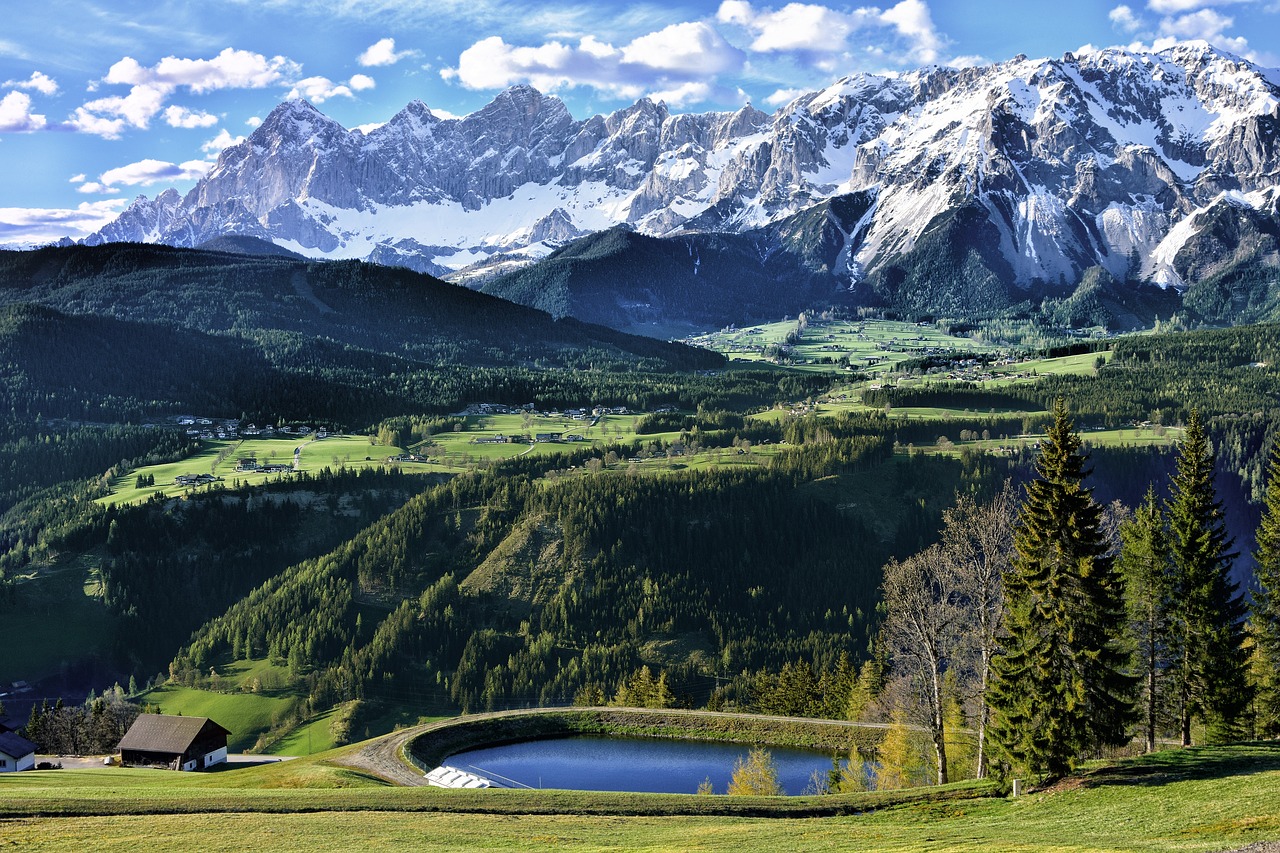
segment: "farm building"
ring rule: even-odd
[[[0,773],[30,769],[34,767],[36,745],[12,731],[0,731]]]
[[[119,744],[122,765],[162,767],[185,771],[202,769],[227,761],[227,738],[230,732],[209,718],[142,714],[136,720]]]

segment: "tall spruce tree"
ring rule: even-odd
[[[1280,441],[1273,449],[1268,470],[1268,478],[1262,518],[1256,537],[1255,559],[1257,564],[1255,575],[1258,585],[1253,597],[1252,616],[1252,630],[1260,657],[1259,700],[1257,704],[1259,732],[1266,736],[1280,735]]]
[[[1135,655],[1134,667],[1142,676],[1142,711],[1144,718],[1146,751],[1155,751],[1157,718],[1166,674],[1172,662],[1171,638],[1174,610],[1174,580],[1165,516],[1153,488],[1149,488],[1144,500],[1132,518],[1121,527],[1122,548],[1118,565],[1126,585],[1126,597]]]
[[[1214,456],[1197,410],[1192,411],[1181,446],[1169,505],[1170,545],[1175,572],[1178,701],[1182,744],[1190,745],[1193,719],[1202,720],[1211,741],[1227,740],[1236,735],[1239,720],[1251,697],[1247,678],[1248,654],[1245,646],[1244,603],[1228,573],[1235,558],[1213,482]]]
[[[1036,466],[1037,478],[1028,485],[1015,533],[1013,567],[1006,579],[1005,639],[1001,652],[993,659],[992,736],[1002,775],[1048,779],[1068,773],[1081,753],[1098,745],[1123,743],[1133,712],[1133,678],[1124,672],[1128,663],[1119,634],[1124,617],[1122,583],[1101,530],[1102,510],[1083,483],[1087,474],[1080,438],[1074,433],[1063,401],[1059,399]]]

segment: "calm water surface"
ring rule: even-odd
[[[709,777],[716,793],[725,793],[737,758],[746,759],[749,749],[746,745],[689,741],[584,736],[530,741],[466,751],[452,756],[443,763],[479,774],[510,787],[668,793],[694,793],[703,780]],[[815,770],[824,777],[833,764],[831,754],[777,747],[769,748],[782,787],[789,796],[804,793]]]

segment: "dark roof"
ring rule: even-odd
[[[135,721],[117,748],[151,752],[180,754],[185,752],[197,738],[207,724],[226,734],[230,732],[209,718],[147,714],[141,714]]]
[[[36,748],[35,744],[13,732],[0,732],[0,751],[15,758],[21,758],[35,752]]]

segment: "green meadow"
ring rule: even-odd
[[[922,356],[931,351],[941,351],[979,354],[993,352],[993,347],[969,338],[951,335],[940,330],[935,326],[888,320],[826,320],[815,318],[810,320],[790,348],[790,366],[806,370],[835,370],[846,360],[857,369],[877,373],[890,372],[901,362]],[[766,350],[783,345],[790,334],[797,331],[798,321],[787,320],[755,326],[729,329],[689,339],[689,343],[718,351],[732,359],[751,361],[766,360]]]
[[[990,790],[968,782],[937,789],[789,798],[625,794],[555,791],[452,791],[427,788],[394,788],[341,764],[355,746],[288,762],[199,774],[113,768],[30,772],[0,777],[0,841],[21,850],[148,850],[152,851],[305,849],[317,853],[356,849],[648,851],[733,849],[740,852],[790,850],[965,851],[980,850],[1058,853],[1101,851],[1221,851],[1280,838],[1280,745],[1262,743],[1228,747],[1172,750],[1137,759],[1091,765],[1076,777],[1016,799],[988,795]]]

